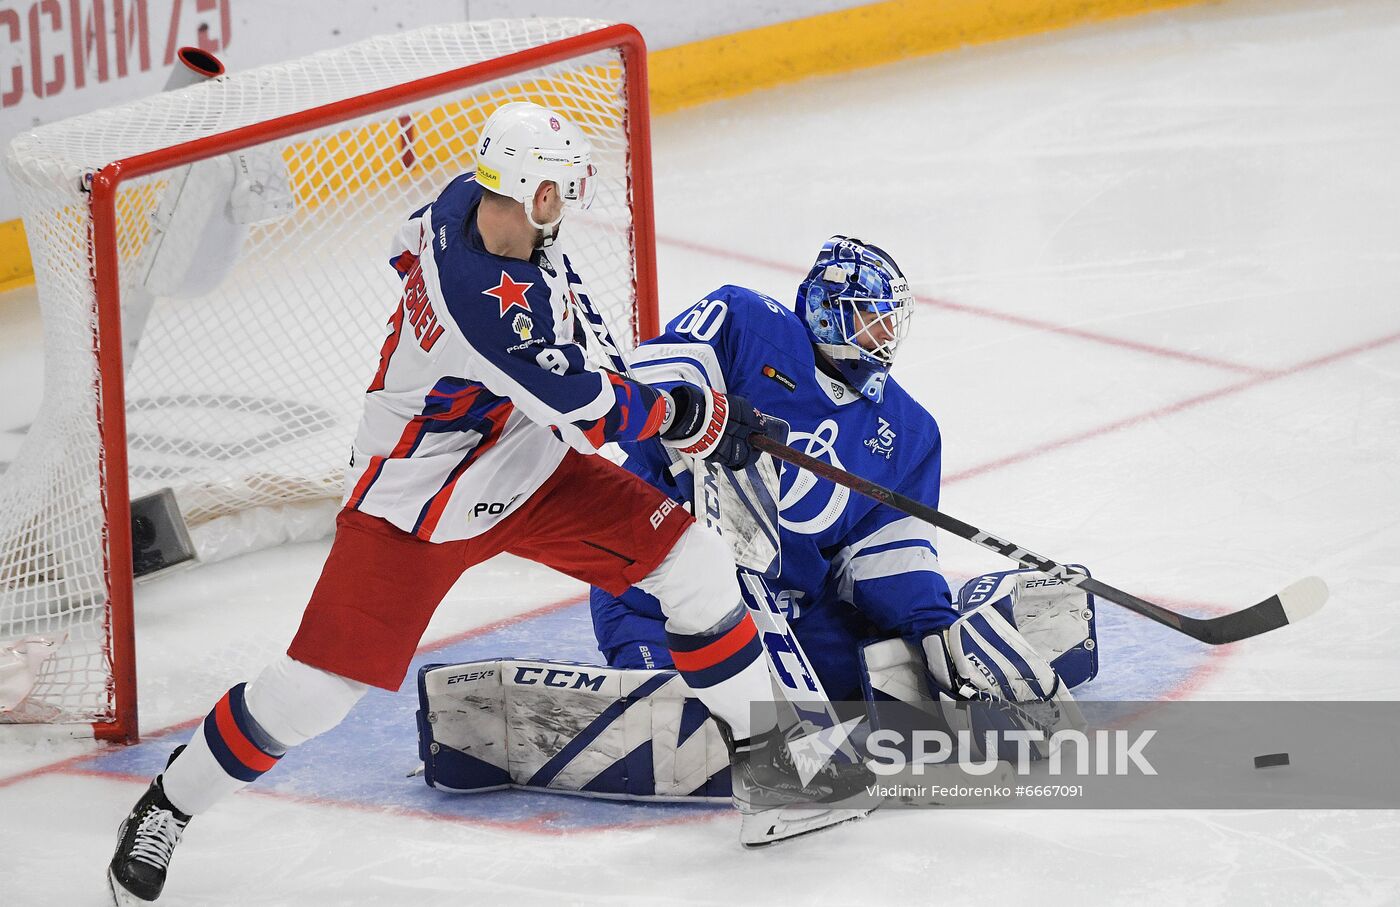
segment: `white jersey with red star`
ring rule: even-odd
[[[488,253],[475,223],[482,190],[468,173],[452,182],[434,202],[415,213],[399,232],[391,260],[403,279],[403,295],[391,319],[354,445],[344,501],[346,506],[384,519],[428,541],[474,538],[517,509],[554,472],[569,446],[591,454],[606,441],[648,438],[659,430],[665,406],[656,390],[592,367],[577,342],[568,296],[586,292],[568,256],[556,246],[538,251],[532,262]]]

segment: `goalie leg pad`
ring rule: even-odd
[[[419,673],[419,732],[425,779],[430,786],[452,792],[473,792],[510,787],[619,799],[663,800],[726,799],[730,796],[729,756],[716,724],[674,671],[628,670],[565,662],[503,659],[424,667]]]

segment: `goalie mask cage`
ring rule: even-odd
[[[130,500],[170,487],[202,560],[331,529],[352,438],[400,287],[387,253],[399,224],[474,163],[475,139],[489,112],[508,100],[532,100],[568,116],[591,140],[599,175],[592,208],[569,215],[560,234],[622,343],[657,332],[644,42],[633,27],[578,19],[474,21],[395,34],[240,73],[35,129],[14,139],[6,161],[22,205],[42,309],[45,363],[43,405],[13,464],[0,475],[0,647],[30,636],[62,641],[23,703],[0,713],[0,722],[63,725],[107,739],[134,741],[137,733]],[[252,189],[282,196],[282,208],[230,229],[233,194],[217,173],[231,174],[252,161],[275,174]],[[192,221],[224,223],[224,233],[187,230]],[[122,329],[136,352],[123,366]]]

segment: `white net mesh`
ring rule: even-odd
[[[592,209],[568,221],[564,233],[598,301],[619,333],[637,332],[624,68],[616,50],[606,50],[309,131],[246,152],[125,182],[118,194],[122,313],[128,353],[125,392],[132,497],[172,487],[203,560],[276,540],[284,526],[322,528],[314,513],[332,514],[340,494],[344,462],[399,286],[386,257],[396,226],[459,173],[472,168],[476,135],[489,112],[505,100],[530,99],[563,113],[589,135],[601,173]],[[98,335],[89,250],[89,212],[83,177],[115,160],[395,86],[599,28],[605,23],[577,20],[502,20],[425,28],[246,72],[36,129],[15,139],[6,161],[21,200],[42,306],[46,349],[43,408],[13,466],[0,477],[0,643],[26,636],[66,639],[24,707],[0,714],[0,720],[99,721],[111,715],[113,667],[109,663],[106,547],[98,415],[98,352],[113,343]],[[228,199],[239,166],[265,171],[251,185],[269,196],[252,226]]]

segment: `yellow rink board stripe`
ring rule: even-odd
[[[841,72],[949,50],[1162,9],[1195,5],[1205,0],[890,0],[764,27],[649,53],[652,113],[656,114],[816,75]]]
[[[33,274],[27,245],[21,221],[17,219],[0,223],[0,292],[22,287],[33,283]]]
[[[847,71],[907,58],[1155,10],[1192,5],[1206,0],[889,0],[714,38],[649,53],[648,64],[652,113],[658,114],[816,75]],[[21,221],[0,222],[0,292],[33,283],[32,267]],[[388,163],[396,159],[396,131],[377,124],[356,131],[383,131],[366,144]],[[322,168],[336,160],[323,144],[313,155],[288,160],[294,173],[301,167]],[[461,153],[457,148],[430,151],[410,140],[438,164]],[[428,123],[418,122],[418,138],[433,131],[432,114]],[[396,168],[389,166],[384,175],[389,177]]]

